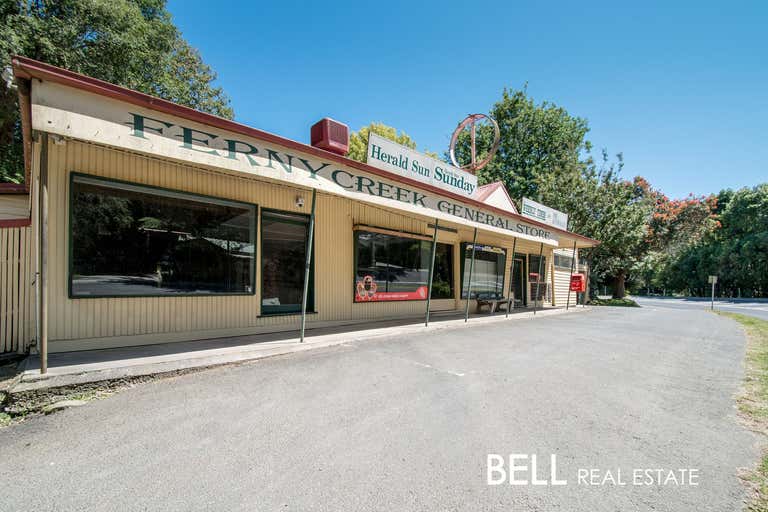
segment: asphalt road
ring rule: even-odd
[[[684,298],[686,299],[663,297],[633,297],[638,303],[646,307],[694,310],[709,309],[711,306],[711,300],[704,298]],[[736,299],[732,300],[714,300],[714,308],[718,310],[742,314],[762,319],[768,321],[768,301],[762,300],[762,301],[743,299]]]
[[[741,381],[745,341],[737,323],[699,309],[643,308],[597,308],[589,312],[439,331],[416,337],[377,340],[277,358],[145,384],[82,407],[32,419],[0,431],[1,510],[171,510],[488,511],[551,510],[576,511],[738,511],[746,494],[736,472],[758,460],[757,438],[738,423],[733,397]],[[487,454],[537,454],[539,479],[550,480],[550,455],[556,455],[557,477],[567,485],[487,485]],[[662,469],[666,485],[634,485],[633,471]],[[695,469],[695,486],[668,480],[667,470]],[[579,470],[598,469],[597,486],[578,478]],[[530,480],[531,474],[520,471],[515,478]]]

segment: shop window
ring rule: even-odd
[[[427,295],[431,249],[432,243],[426,240],[365,231],[355,231],[356,266],[354,302],[418,300],[425,300]],[[436,248],[433,281],[432,298],[453,298],[452,245],[438,243]]]
[[[540,257],[537,255],[529,254],[529,278],[530,296],[535,300],[542,301],[546,300],[547,295],[549,288],[547,281],[547,260],[545,256]],[[541,263],[541,267],[539,267],[539,263]]]
[[[555,267],[559,270],[563,270],[570,271],[573,260],[573,257],[559,254],[554,254],[553,262]]]
[[[531,274],[529,281],[533,282],[537,281],[533,274],[539,276],[539,256],[531,254],[529,257],[529,271]],[[547,263],[546,256],[541,256],[540,278],[540,282],[546,282],[547,270]],[[568,268],[570,269],[570,265]]]
[[[453,268],[453,245],[437,243],[436,248],[434,274],[433,272],[432,299],[450,299],[454,297]],[[426,242],[430,250],[431,248],[431,242]]]
[[[169,296],[219,294],[253,294],[256,206],[247,204],[132,184],[116,182],[73,173],[70,190],[70,297],[92,297]]]
[[[261,314],[266,315],[296,313],[301,312],[301,307],[303,292],[309,224],[309,216],[263,210],[261,220],[261,238],[262,250],[261,255],[262,263]],[[308,311],[314,311],[314,294],[313,277],[314,261],[311,263],[307,307]]]
[[[506,253],[504,249],[477,244],[475,248],[475,259],[472,271],[472,282],[471,299],[501,299],[505,297],[503,291],[506,259]],[[472,244],[462,244],[464,257],[462,264],[462,298],[466,299],[469,282],[469,273],[472,255]]]

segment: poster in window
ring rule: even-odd
[[[364,231],[357,231],[355,235],[356,261],[354,292],[354,301],[360,303],[417,300],[426,300],[429,292],[428,283],[432,246],[430,242],[414,238]],[[448,298],[453,296],[451,245],[438,243],[436,249],[433,281],[432,298]]]

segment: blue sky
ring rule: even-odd
[[[526,84],[535,101],[549,100],[590,121],[590,139],[596,147],[624,153],[626,177],[641,174],[670,196],[679,197],[768,182],[768,2],[455,2],[244,2],[169,0],[168,7],[182,32],[217,72],[240,122],[306,143],[311,124],[326,115],[346,123],[353,130],[376,120],[406,131],[421,148],[443,153],[456,123],[469,113],[487,112],[505,87],[520,88]]]

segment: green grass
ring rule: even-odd
[[[755,431],[768,435],[768,321],[740,314],[724,312],[716,312],[720,315],[731,318],[740,323],[746,332],[748,341],[745,365],[745,374],[743,391],[737,399],[738,408],[742,416]],[[753,512],[768,511],[768,450],[764,450],[762,461],[745,477],[752,485],[754,491],[746,510]]]
[[[597,298],[590,300],[589,304],[597,306],[606,306],[629,307],[641,307],[633,300],[628,298],[618,299],[610,298],[612,299],[602,299]]]

